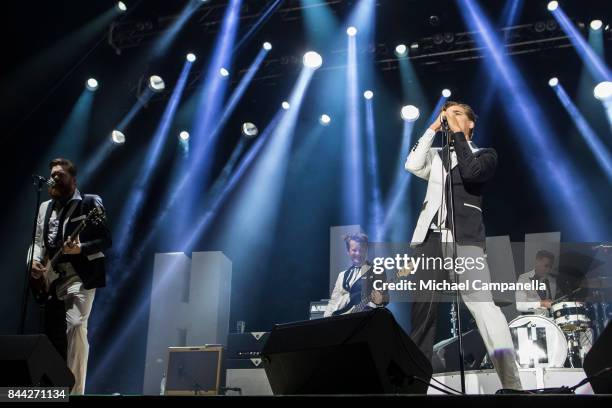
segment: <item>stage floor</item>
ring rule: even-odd
[[[571,387],[577,384],[587,376],[582,368],[530,368],[528,369],[520,369],[519,372],[523,388],[528,390],[547,388],[555,388],[563,386]],[[472,395],[493,394],[502,387],[495,370],[477,370],[475,371],[466,371],[466,393]],[[460,391],[460,376],[459,372],[453,372],[449,373],[444,373],[434,374],[433,378],[450,387]],[[585,395],[589,395],[594,394],[589,383],[576,389],[576,394]],[[442,392],[430,387],[428,391],[430,395],[442,394]],[[440,386],[432,381],[432,384]]]

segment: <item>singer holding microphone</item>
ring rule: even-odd
[[[53,271],[61,276],[52,282],[44,293],[35,292],[37,300],[45,305],[44,331],[54,346],[66,361],[76,379],[71,394],[84,394],[89,347],[87,336],[87,325],[93,302],[96,288],[105,286],[105,257],[103,252],[111,246],[111,234],[103,219],[99,222],[90,224],[72,241],[68,238],[80,223],[95,207],[103,210],[102,199],[97,195],[81,194],[77,188],[77,168],[70,160],[60,158],[50,161],[50,177],[46,182],[51,199],[42,203],[39,207],[32,258],[31,276],[34,288],[41,288],[40,282],[50,273],[46,261],[54,256],[58,251],[63,251]]]
[[[485,184],[492,179],[497,163],[497,154],[494,149],[479,149],[473,144],[472,139],[477,118],[470,106],[462,103],[447,101],[439,116],[411,150],[405,164],[405,169],[418,177],[428,181],[427,191],[411,242],[417,254],[429,258],[448,257],[482,259],[485,266],[484,270],[468,270],[459,275],[452,271],[432,269],[419,271],[421,279],[451,280],[461,282],[479,280],[490,281],[490,275],[484,252],[486,239],[482,209],[482,195]],[[494,303],[490,292],[469,290],[461,292],[461,297],[475,320],[491,361],[495,367],[503,388],[518,390],[522,389],[515,358],[514,346],[505,316]],[[434,345],[438,302],[442,296],[438,291],[416,293],[411,311],[411,337],[420,349],[431,359]],[[432,147],[436,134],[443,134],[443,148]]]

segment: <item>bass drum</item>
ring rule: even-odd
[[[567,340],[562,330],[555,324],[553,320],[543,316],[535,315],[526,315],[518,317],[511,321],[509,325],[515,347],[517,364],[521,368],[532,368],[536,367],[555,368],[563,367],[567,358],[568,352]]]

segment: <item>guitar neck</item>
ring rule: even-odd
[[[77,237],[84,229],[86,226],[86,222],[82,221],[73,232],[69,237],[69,241],[74,241]],[[60,258],[64,253],[64,252],[63,245],[55,254],[48,263],[53,267],[55,267],[57,263]]]

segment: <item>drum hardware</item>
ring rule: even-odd
[[[582,366],[581,348],[580,333],[578,330],[566,333],[568,340],[568,361],[571,368],[581,368]]]

